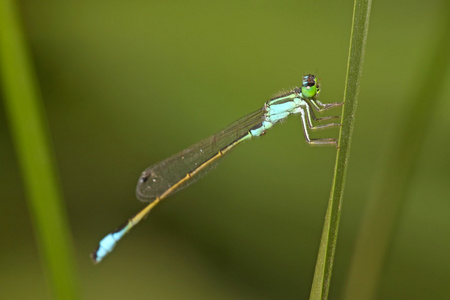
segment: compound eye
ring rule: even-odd
[[[311,74],[309,74],[305,76],[304,75],[303,79],[301,91],[302,91],[302,95],[307,98],[311,98],[315,96],[318,92],[319,90],[317,82],[315,76]]]
[[[315,85],[316,83],[315,76],[311,74],[309,74],[303,77],[302,87],[311,87]]]

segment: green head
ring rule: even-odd
[[[301,90],[302,95],[306,98],[312,98],[316,97],[319,93],[319,83],[314,75],[310,74],[303,76]]]

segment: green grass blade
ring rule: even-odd
[[[339,147],[337,155],[333,183],[325,219],[315,271],[310,295],[310,299],[327,299],[331,278],[334,255],[336,246],[345,177],[348,161],[356,111],[366,42],[367,37],[371,5],[371,0],[355,0],[354,7],[351,37],[346,82],[346,86],[344,94],[344,103],[342,119],[342,124],[339,137]]]
[[[11,132],[22,173],[31,215],[33,219],[34,230],[41,254],[47,277],[53,291],[54,297],[58,299],[79,299],[75,277],[70,235],[60,190],[58,185],[53,158],[50,150],[49,139],[39,93],[23,36],[19,25],[15,3],[11,0],[5,0],[0,2],[0,71],[3,86],[5,106]]]
[[[361,300],[377,298],[379,284],[385,264],[385,259],[393,240],[397,224],[407,198],[410,189],[421,147],[425,141],[426,133],[436,111],[440,106],[438,102],[444,100],[439,95],[445,87],[444,81],[433,85],[432,99],[425,98],[422,93],[417,93],[417,82],[427,83],[432,77],[440,81],[445,77],[450,65],[450,17],[450,1],[443,1],[444,6],[440,11],[442,20],[436,30],[440,36],[439,43],[436,45],[425,72],[421,69],[415,77],[411,90],[413,94],[409,96],[410,102],[409,110],[402,120],[393,149],[391,150],[382,174],[381,181],[366,210],[353,256],[345,293],[345,299],[356,299]]]

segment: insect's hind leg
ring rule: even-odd
[[[308,115],[303,108],[304,107],[300,107],[300,111],[302,122],[302,126],[305,139],[308,144],[313,145],[333,145],[337,147],[338,147],[338,143],[336,139],[332,138],[312,139],[309,136],[308,127],[312,129],[310,126],[311,125],[307,122],[310,122],[309,117],[305,117],[305,115]],[[323,126],[329,125],[327,124],[325,125],[320,125]],[[334,126],[336,125],[331,124]],[[321,127],[324,128],[326,127]]]

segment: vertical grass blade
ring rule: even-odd
[[[55,298],[60,299],[78,299],[78,294],[75,277],[70,235],[61,195],[57,182],[55,167],[49,144],[49,139],[39,93],[32,66],[19,24],[15,3],[11,0],[2,0],[0,4],[0,71],[4,94],[4,102],[11,132],[24,181],[24,185],[36,236],[47,277]]]
[[[346,172],[350,150],[351,140],[353,130],[363,63],[370,16],[371,4],[371,0],[355,0],[354,5],[353,18],[346,81],[346,85],[344,93],[344,103],[342,119],[342,124],[339,137],[339,147],[337,155],[331,192],[326,215],[315,270],[311,291],[310,298],[315,300],[322,299],[327,299],[330,285],[334,256],[336,245]]]
[[[440,107],[439,100],[445,100],[438,96],[445,87],[443,79],[447,76],[450,65],[450,2],[445,0],[440,11],[442,20],[436,30],[440,36],[439,41],[431,55],[425,72],[421,69],[416,76],[411,88],[410,105],[406,115],[402,118],[402,123],[399,127],[394,146],[390,153],[384,168],[381,181],[366,210],[353,256],[344,298],[362,300],[378,298],[378,287],[385,263],[386,255],[389,250],[399,218],[407,198],[421,147],[424,142],[428,127],[436,110]],[[428,98],[421,93],[417,93],[417,82],[427,83],[431,78],[436,78],[439,82],[433,85],[432,99]]]

